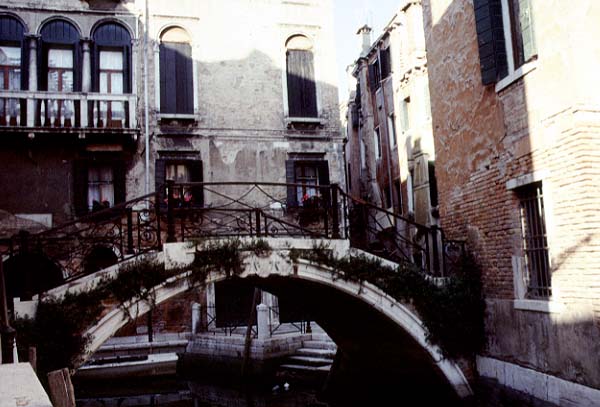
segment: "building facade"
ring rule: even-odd
[[[580,1],[576,5],[530,0],[424,0],[423,5],[433,128],[435,143],[441,226],[453,238],[466,239],[482,265],[487,308],[486,326],[488,337],[487,349],[478,362],[479,373],[504,385],[557,405],[597,405],[600,398],[599,320],[600,292],[598,287],[600,242],[597,230],[600,218],[596,209],[600,198],[600,176],[597,170],[600,164],[600,123],[597,67],[600,61],[600,53],[597,45],[600,4],[594,1]]]
[[[371,30],[367,25],[357,30],[363,50],[355,64],[349,68],[356,82],[356,89],[352,92],[347,109],[347,145],[346,150],[349,193],[376,205],[414,220],[422,225],[433,225],[437,223],[437,194],[435,184],[435,152],[432,135],[426,55],[422,19],[422,8],[420,2],[403,2],[380,36],[375,41],[371,42]]]
[[[282,0],[178,1],[111,0],[0,1],[0,134],[0,184],[4,187],[0,199],[0,210],[52,227],[155,191],[163,193],[165,182],[240,182],[303,183],[311,187],[281,188],[274,200],[284,200],[276,209],[301,207],[321,190],[317,186],[344,182],[333,34],[332,1],[303,0],[291,2]],[[181,190],[187,203],[201,207],[218,205],[220,192],[235,198],[245,193],[245,187],[223,187],[212,194],[197,186]],[[208,301],[215,303],[214,290],[211,286]]]

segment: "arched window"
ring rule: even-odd
[[[27,82],[25,65],[26,61],[25,47],[23,47],[24,29],[22,23],[15,18],[7,15],[2,15],[0,18],[0,90],[19,90],[27,88]],[[8,99],[0,98],[0,124],[4,125],[11,124],[17,124],[23,110],[18,99]]]
[[[56,19],[48,22],[41,28],[41,44],[39,48],[41,65],[39,72],[39,89],[51,92],[72,92],[81,90],[81,60],[80,37],[78,30],[72,23],[61,19]],[[43,118],[42,123],[49,126],[66,127],[77,125],[74,121],[75,109],[79,109],[79,103],[75,106],[72,100],[48,99],[40,105]]]
[[[160,112],[168,114],[192,114],[194,109],[193,102],[193,67],[191,55],[191,40],[187,32],[181,28],[177,27],[167,29],[163,32],[160,38]]]
[[[312,44],[308,38],[302,35],[296,35],[289,38],[286,44],[286,67],[287,79],[288,111],[290,117],[318,117],[314,66],[314,59],[312,49]]]
[[[116,94],[131,93],[131,37],[128,30],[120,24],[113,22],[108,22],[100,25],[95,29],[93,35],[93,67],[92,82],[94,91],[109,94]],[[101,101],[94,108],[99,111],[97,127],[125,127],[125,107],[124,102],[114,101]]]
[[[75,26],[66,20],[56,19],[45,24],[41,31],[41,52],[40,89],[57,92],[64,92],[79,91],[81,88],[80,58],[79,33]]]

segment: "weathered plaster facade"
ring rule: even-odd
[[[600,258],[600,238],[597,232],[600,218],[596,209],[600,200],[600,155],[600,97],[597,91],[599,80],[594,68],[600,61],[600,50],[595,40],[600,34],[596,21],[600,18],[600,5],[595,1],[582,1],[569,5],[556,1],[531,1],[537,57],[495,84],[484,86],[481,78],[474,2],[465,0],[424,0],[423,4],[436,158],[436,173],[439,185],[441,225],[451,238],[466,238],[482,264],[485,293],[488,300],[487,325],[488,338],[487,357],[520,366],[537,380],[547,380],[547,375],[600,390],[599,334],[600,298],[598,265]],[[525,260],[519,211],[518,188],[542,181],[552,295],[545,299],[533,299],[527,295]],[[568,398],[566,392],[557,399],[557,387],[548,382],[546,399],[561,404]],[[484,2],[475,2],[475,9]]]
[[[370,28],[362,27],[358,33],[362,38],[363,50],[352,71],[357,83],[357,91],[353,92],[347,108],[347,130],[348,140],[346,154],[352,170],[352,193],[378,205],[413,218],[419,223],[428,225],[437,223],[436,213],[432,212],[437,197],[432,185],[435,154],[432,135],[428,88],[427,63],[422,21],[422,9],[420,1],[406,1],[401,3],[399,8],[382,33],[373,43],[370,39]],[[376,130],[379,132],[380,147],[377,146]],[[390,73],[385,74],[387,65]],[[389,65],[383,61],[389,58]]]
[[[148,64],[150,107],[151,165],[150,174],[154,175],[153,164],[158,157],[191,154],[202,161],[204,170],[203,181],[253,181],[286,182],[285,162],[292,153],[320,153],[328,161],[331,182],[343,182],[342,152],[335,71],[335,54],[333,50],[332,9],[330,2],[303,1],[293,3],[273,0],[255,1],[240,0],[224,3],[216,0],[201,3],[191,2],[175,9],[167,2],[153,2],[150,6],[149,32],[153,50]],[[194,79],[194,113],[186,120],[166,120],[160,113],[159,71],[158,66],[160,34],[171,26],[182,27],[191,38]],[[291,123],[288,116],[286,74],[286,40],[298,34],[308,37],[313,46],[319,124]],[[145,164],[140,159],[130,173],[128,194],[133,197],[143,193],[142,176]],[[140,59],[139,70],[143,66]]]

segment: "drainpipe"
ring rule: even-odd
[[[149,128],[149,113],[148,90],[148,47],[149,13],[149,0],[145,0],[145,5],[144,39],[143,53],[144,51],[144,65],[143,69],[144,81],[144,122],[145,144],[145,182],[144,187],[145,195],[150,193],[149,171],[150,157]]]

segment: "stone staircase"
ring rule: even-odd
[[[303,340],[302,347],[296,350],[295,354],[288,357],[280,367],[281,370],[291,373],[329,372],[337,350],[337,346],[326,333],[322,332],[312,333],[310,340]]]

